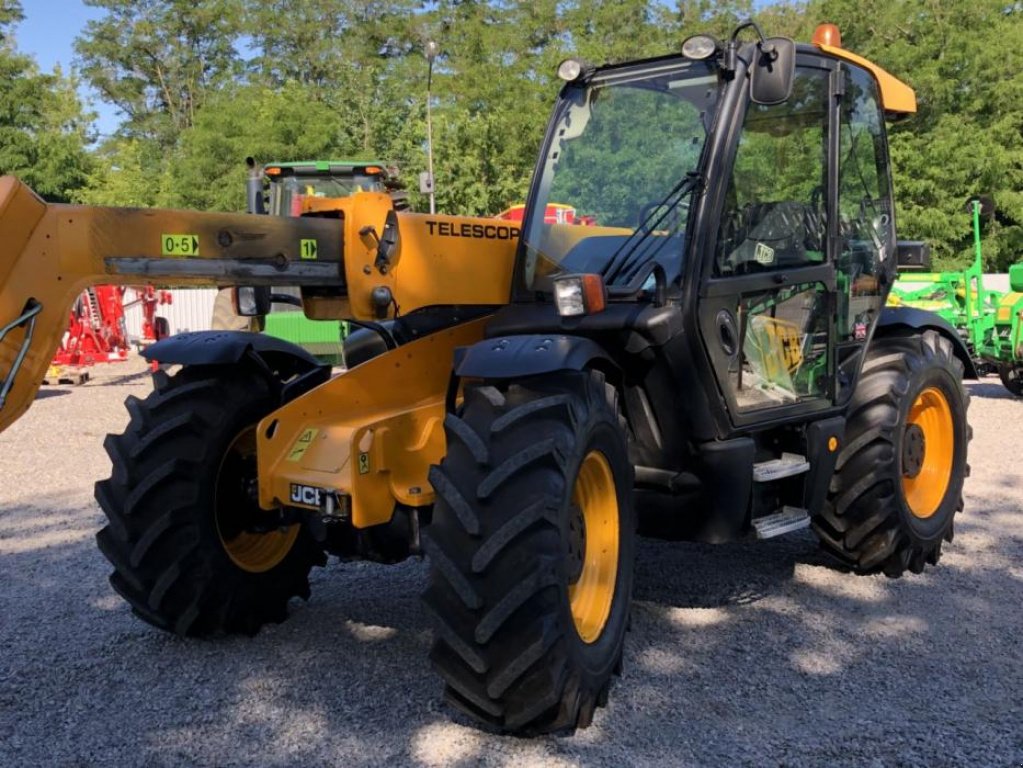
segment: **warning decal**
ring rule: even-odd
[[[163,234],[161,237],[161,251],[163,256],[180,257],[199,256],[199,239],[197,235],[191,234]]]
[[[310,428],[303,431],[292,447],[287,457],[287,461],[292,462],[298,462],[309,448],[318,433],[318,429],[314,428]]]
[[[300,239],[300,253],[301,259],[306,260],[317,259],[317,241],[314,239]]]

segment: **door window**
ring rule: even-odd
[[[839,193],[839,227],[841,246],[836,265],[839,293],[838,341],[863,341],[881,305],[883,294],[883,276],[895,251],[892,202],[890,194],[888,161],[883,119],[874,79],[865,71],[857,67],[845,67],[845,92],[841,106]]]
[[[825,261],[829,73],[825,70],[801,68],[796,71],[792,95],[785,103],[769,106],[750,103],[744,122],[721,220],[714,274],[718,277],[815,265]]]

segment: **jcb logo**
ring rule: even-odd
[[[310,486],[295,484],[291,484],[290,489],[290,497],[292,503],[316,507],[321,506],[322,489]]]

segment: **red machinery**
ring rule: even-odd
[[[577,224],[587,226],[595,226],[595,220],[593,216],[580,216],[574,207],[568,205],[556,203],[549,203],[545,208],[544,222],[550,224]],[[525,204],[517,204],[503,211],[493,218],[522,222],[525,210]]]
[[[60,366],[90,366],[98,362],[114,362],[126,360],[130,346],[125,324],[125,309],[140,304],[143,312],[141,343],[154,342],[168,335],[169,329],[166,319],[155,315],[157,306],[171,303],[172,299],[170,292],[156,289],[152,286],[126,288],[121,286],[97,285],[83,292],[70,312],[68,329],[53,359],[53,364]],[[124,299],[127,290],[135,291],[135,299],[125,304]]]

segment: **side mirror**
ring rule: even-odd
[[[781,37],[772,37],[764,40],[756,46],[750,73],[750,98],[755,104],[774,105],[787,101],[792,92],[794,76],[796,47],[792,39]]]
[[[918,241],[898,241],[896,257],[898,270],[902,272],[930,272],[932,268],[930,246],[926,242]]]
[[[267,286],[234,286],[233,291],[233,302],[236,313],[244,317],[256,317],[263,316],[269,313],[271,308],[271,288]]]

